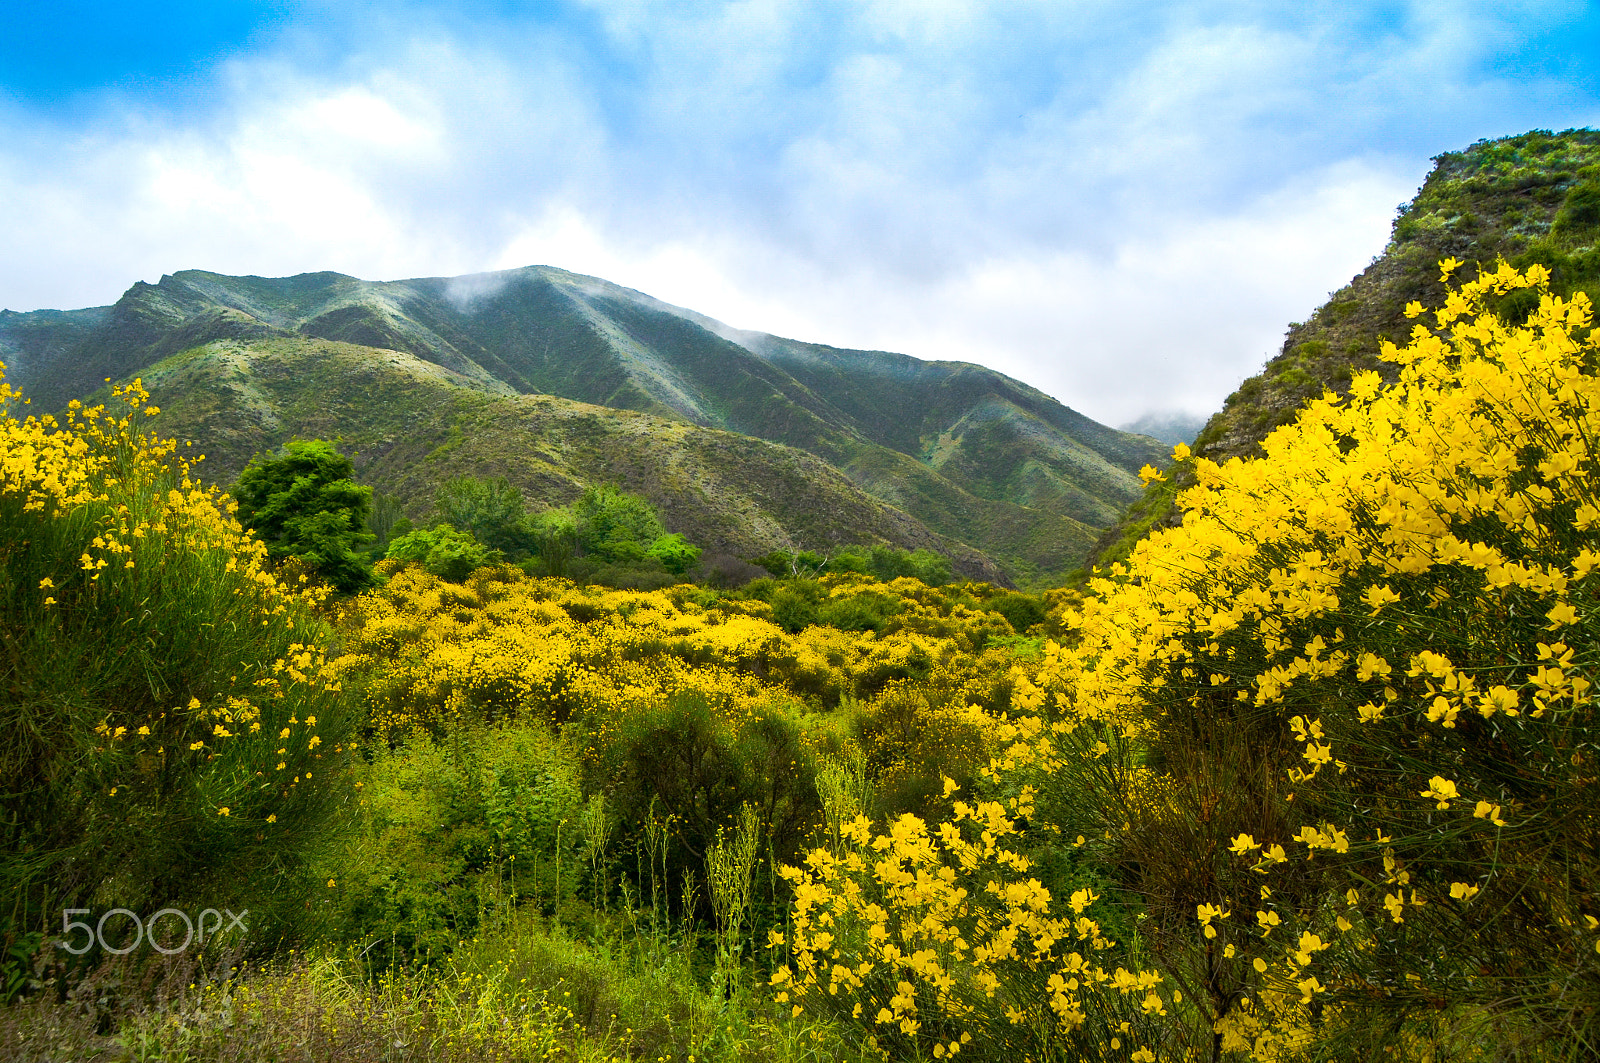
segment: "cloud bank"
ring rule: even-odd
[[[106,304],[132,282],[187,268],[276,276],[328,268],[372,279],[463,274],[539,263],[597,275],[743,327],[823,342],[990,364],[1112,424],[1155,410],[1208,411],[1273,353],[1289,320],[1301,318],[1381,251],[1395,210],[1426,174],[1430,156],[1492,135],[1596,123],[1595,61],[1563,53],[1592,23],[1580,5],[1533,5],[1490,16],[1415,6],[898,2],[665,5],[642,2],[552,6],[538,19],[507,18],[498,7],[379,4],[354,21],[335,7],[304,5],[178,82],[87,85],[64,104],[13,88],[0,102],[0,305],[18,309]]]

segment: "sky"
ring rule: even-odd
[[[0,307],[21,310],[108,305],[133,283],[190,268],[273,277],[329,269],[372,280],[455,275],[543,263],[602,277],[745,328],[846,347],[977,362],[1014,376],[1111,425],[1159,411],[1206,415],[1278,350],[1284,333],[1383,251],[1397,208],[1412,196],[1439,153],[1526,130],[1600,125],[1600,13],[1585,3],[1199,3],[852,0],[825,2],[279,2],[0,3]]]

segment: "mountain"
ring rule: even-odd
[[[1576,129],[1557,134],[1545,130],[1476,143],[1463,151],[1441,154],[1416,196],[1399,210],[1387,248],[1360,274],[1334,294],[1305,321],[1290,324],[1279,354],[1259,373],[1244,381],[1193,440],[1193,453],[1218,462],[1260,454],[1260,444],[1273,429],[1292,420],[1305,403],[1327,391],[1345,395],[1354,372],[1375,369],[1392,382],[1398,368],[1378,357],[1383,340],[1404,345],[1415,323],[1403,316],[1406,303],[1440,306],[1446,293],[1437,264],[1450,256],[1466,264],[1455,276],[1474,276],[1477,266],[1492,270],[1501,258],[1522,269],[1537,262],[1550,268],[1552,291],[1563,296],[1582,290],[1600,298],[1600,130]],[[1188,483],[1186,466],[1176,476],[1151,485],[1114,526],[1104,532],[1089,557],[1090,564],[1103,565],[1121,559],[1149,529],[1177,523],[1176,494]],[[1501,315],[1520,322],[1533,307],[1522,292],[1499,307]]]
[[[880,540],[905,549],[930,548],[950,555],[959,574],[1004,584],[1008,576],[979,551],[934,533],[920,522],[870,496],[818,458],[793,448],[646,413],[621,411],[544,395],[509,395],[406,353],[332,341],[289,337],[251,342],[220,339],[163,360],[142,373],[145,382],[162,404],[158,429],[193,441],[205,457],[202,474],[229,483],[254,453],[299,436],[338,438],[364,481],[399,496],[407,513],[424,514],[440,481],[463,474],[504,475],[538,505],[562,505],[578,497],[585,484],[610,481],[650,498],[668,525],[716,555],[750,558],[778,548]]]
[[[189,431],[219,460],[211,475],[225,477],[252,454],[294,434],[327,434],[314,414],[317,395],[291,396],[260,378],[292,364],[303,374],[317,351],[337,351],[329,372],[358,375],[364,361],[405,372],[368,381],[335,420],[347,439],[367,438],[405,379],[490,404],[495,432],[521,420],[527,397],[544,396],[587,405],[618,439],[635,437],[642,422],[615,418],[624,411],[646,416],[658,448],[708,438],[665,426],[726,433],[804,451],[819,483],[845,484],[896,511],[904,535],[962,543],[1022,583],[1055,581],[1079,563],[1099,532],[1140,494],[1135,471],[1167,450],[1154,439],[1106,428],[1005,375],[967,363],[925,361],[886,352],[845,350],[738,329],[602,280],[539,266],[468,277],[369,282],[330,272],[283,278],[233,277],[191,270],[134,286],[112,307],[66,312],[0,313],[0,352],[12,379],[45,410],[93,393],[103,382],[144,374],[155,384],[168,431]],[[867,525],[828,526],[826,509],[800,525],[797,487],[781,500],[787,545],[824,549],[835,535],[901,540]],[[472,439],[464,452],[490,465],[514,460],[503,440]],[[618,453],[616,463],[564,469],[565,479],[618,478],[629,465]],[[205,372],[183,372],[167,360],[199,350]],[[398,468],[364,474],[376,483],[403,482]],[[323,379],[326,395],[350,392],[338,379]]]
[[[1148,413],[1132,422],[1118,426],[1121,431],[1149,436],[1169,445],[1192,443],[1208,421],[1208,417],[1182,412]]]

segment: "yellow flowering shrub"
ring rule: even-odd
[[[206,894],[213,906],[242,893],[255,870],[289,871],[321,824],[344,752],[347,723],[339,682],[325,669],[327,627],[313,614],[319,596],[287,587],[264,568],[265,550],[240,529],[222,495],[194,479],[175,442],[148,435],[143,424],[157,411],[138,382],[111,391],[112,410],[72,403],[62,419],[16,415],[23,401],[0,374],[0,644],[8,663],[0,700],[0,721],[7,735],[0,761],[0,880],[29,920],[71,903],[133,906]]]
[[[862,824],[858,862],[815,853],[799,882],[787,990],[803,1008],[853,995],[865,1037],[898,1028],[902,1050],[979,1053],[983,1058],[1289,1058],[1338,1050],[1354,1058],[1591,1045],[1600,997],[1600,867],[1591,844],[1595,818],[1593,692],[1597,615],[1592,571],[1600,564],[1600,382],[1588,298],[1551,298],[1539,266],[1520,273],[1503,265],[1463,285],[1417,325],[1406,348],[1385,347],[1399,380],[1358,373],[1346,398],[1327,395],[1267,440],[1261,460],[1195,463],[1182,526],[1155,534],[1100,580],[1070,618],[1073,638],[1049,645],[1038,670],[1017,680],[1013,739],[994,760],[989,787],[1013,801],[1039,787],[1032,814],[1001,801],[984,825],[992,855],[964,806],[937,830],[899,823],[883,835]],[[1067,851],[1104,868],[1142,917],[1133,936],[1089,953],[1065,932],[1067,897],[1030,885],[1030,868],[1003,849],[1021,821],[1034,851]],[[815,934],[870,933],[875,920],[897,951],[925,941],[938,965],[894,963],[899,1010],[881,988],[835,973]],[[1031,897],[1002,970],[971,933],[976,898]],[[1539,298],[1525,325],[1509,328],[1489,308],[1518,290]],[[1103,1001],[1137,997],[1146,982],[1153,994],[1125,1019]],[[1011,1029],[994,1021],[997,1000],[1010,1000]],[[971,952],[933,945],[954,932]],[[899,856],[903,875],[865,850]],[[1105,974],[1110,954],[1131,974]],[[908,873],[920,892],[894,893]]]
[[[708,610],[663,591],[639,592],[577,586],[562,579],[528,579],[515,569],[481,568],[462,584],[448,583],[418,567],[386,564],[391,576],[385,586],[362,597],[354,606],[346,654],[335,664],[341,672],[359,677],[373,725],[384,736],[401,735],[418,726],[437,728],[464,720],[541,719],[554,725],[602,712],[614,723],[632,709],[661,702],[678,692],[691,689],[708,695],[731,720],[747,714],[751,706],[784,693],[768,676],[774,658],[782,657],[783,632],[768,622],[738,613]]]
[[[852,575],[828,579],[831,594],[869,593],[893,597],[905,604],[892,629],[880,633],[844,631],[820,624],[790,635],[772,622],[765,602],[713,597],[708,603],[688,585],[646,592],[577,585],[563,579],[533,579],[511,568],[481,568],[460,584],[442,580],[418,566],[383,563],[388,582],[350,606],[345,653],[332,666],[361,688],[374,729],[386,737],[457,721],[538,718],[558,726],[575,717],[602,716],[601,735],[630,711],[663,703],[681,691],[703,693],[730,722],[746,718],[753,706],[787,698],[806,700],[819,710],[837,707],[843,699],[872,699],[894,683],[931,681],[954,699],[992,706],[1011,697],[1015,656],[1005,647],[976,650],[1004,619],[969,608],[910,578],[879,585]]]

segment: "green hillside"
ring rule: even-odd
[[[169,356],[220,340],[251,349],[289,341],[326,340],[367,349],[381,362],[397,351],[436,371],[432,381],[489,396],[547,395],[799,447],[938,535],[966,543],[1024,583],[1053,582],[1080,563],[1096,536],[1139,496],[1137,469],[1164,456],[1166,448],[1148,437],[1108,429],[1003,374],[965,363],[926,362],[898,354],[845,350],[739,330],[607,282],[543,266],[492,274],[376,283],[328,272],[273,279],[186,271],[131,288],[112,308],[0,316],[0,352],[16,382],[44,408],[55,409],[111,380],[146,373]],[[208,420],[196,437],[218,454],[266,447],[282,424],[303,424],[267,402],[256,418]],[[349,435],[385,415],[358,403],[341,417]],[[248,359],[228,379],[247,396],[261,390]],[[796,544],[818,548],[858,530],[817,524],[818,537]],[[163,405],[187,408],[211,401],[194,394],[175,400],[156,392]],[[799,495],[779,507],[799,512]]]
[[[1414,199],[1400,209],[1384,252],[1303,322],[1290,323],[1281,351],[1257,374],[1244,381],[1194,440],[1194,453],[1218,462],[1259,454],[1261,441],[1274,429],[1291,421],[1306,402],[1327,390],[1346,394],[1353,371],[1376,370],[1392,381],[1395,367],[1377,357],[1383,340],[1404,344],[1414,324],[1403,315],[1409,301],[1438,306],[1445,296],[1437,263],[1452,256],[1467,265],[1457,276],[1469,278],[1503,258],[1521,269],[1536,262],[1551,268],[1553,293],[1600,290],[1600,130],[1576,129],[1557,134],[1541,131],[1477,143],[1463,151],[1442,154]],[[1121,559],[1148,528],[1177,522],[1173,500],[1187,480],[1154,484],[1097,543],[1089,559],[1098,565]],[[1511,300],[1500,313],[1520,323],[1532,306]]]
[[[587,483],[614,481],[651,499],[668,525],[715,554],[743,557],[833,543],[886,541],[904,549],[930,548],[951,556],[960,574],[1004,584],[1007,574],[972,548],[931,532],[920,522],[864,493],[840,473],[803,451],[670,418],[585,404],[548,396],[512,396],[407,354],[339,342],[292,337],[250,342],[220,339],[168,358],[145,370],[142,377],[162,409],[155,427],[204,452],[203,474],[226,483],[234,479],[253,454],[298,436],[338,438],[364,481],[398,497],[414,519],[427,515],[438,483],[466,473],[506,476],[539,508],[570,503]]]

